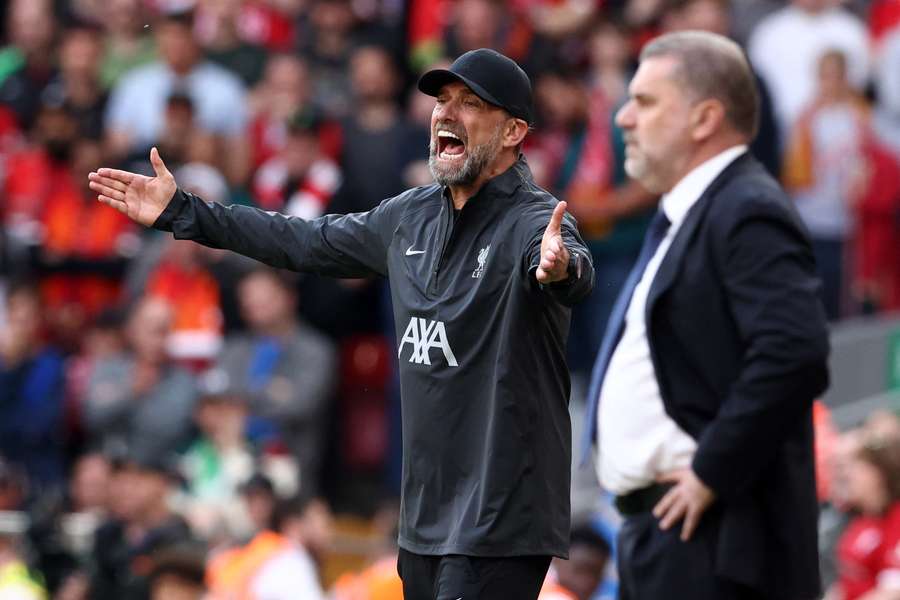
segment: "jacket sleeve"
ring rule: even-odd
[[[790,431],[809,415],[813,400],[826,389],[828,380],[827,361],[829,346],[826,319],[818,294],[820,287],[809,242],[795,214],[784,203],[763,198],[740,198],[728,203],[734,214],[726,227],[713,228],[713,249],[717,272],[722,277],[731,314],[745,348],[739,373],[716,417],[700,436],[692,467],[701,479],[726,501],[741,496],[754,484],[783,446]]]
[[[575,219],[569,213],[564,216],[561,227],[563,242],[570,254],[569,278],[545,286],[536,281],[536,271],[540,262],[541,243],[544,233],[552,215],[554,203],[529,211],[524,220],[527,224],[524,260],[529,278],[533,283],[560,303],[566,306],[572,306],[586,297],[591,291],[593,286],[594,272],[590,253],[579,233]]]
[[[231,250],[275,267],[338,277],[358,277],[387,274],[387,251],[394,229],[392,200],[386,200],[368,212],[343,215],[327,215],[310,221],[240,205],[225,206],[209,202],[179,189],[152,227],[174,233],[175,238],[191,240],[210,247]]]

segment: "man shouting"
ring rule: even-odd
[[[154,148],[150,155],[156,178],[106,168],[90,175],[90,184],[101,200],[141,223],[208,246],[232,250],[278,267],[339,277],[384,276],[389,278],[397,333],[402,397],[403,475],[399,539],[399,567],[407,600],[498,598],[536,599],[552,556],[566,556],[569,536],[570,423],[567,408],[569,381],[564,354],[571,305],[590,293],[594,270],[573,219],[565,214],[566,205],[535,185],[520,148],[534,117],[530,80],[516,63],[491,49],[465,53],[446,70],[431,70],[418,81],[419,89],[437,99],[431,120],[430,167],[436,184],[406,191],[365,213],[325,216],[311,222],[241,206],[223,207],[180,190]]]

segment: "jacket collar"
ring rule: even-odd
[[[467,201],[466,206],[472,203],[477,203],[478,198],[485,197],[495,198],[512,196],[522,184],[533,183],[533,177],[524,155],[520,154],[516,162],[505,171],[489,180]],[[449,187],[445,185],[442,189],[442,195],[446,198],[451,198]]]

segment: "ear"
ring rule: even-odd
[[[521,119],[510,117],[503,126],[503,136],[502,140],[504,148],[513,148],[517,146],[524,140],[529,128],[527,123]]]
[[[703,142],[718,132],[724,126],[724,122],[726,118],[725,108],[721,101],[715,98],[711,98],[699,102],[693,107],[690,118],[690,134],[693,141],[698,142]]]

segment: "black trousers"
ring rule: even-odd
[[[536,556],[485,558],[459,555],[429,556],[411,553],[400,549],[398,561],[398,571],[402,580],[404,600],[537,600],[551,560],[550,556]]]
[[[765,596],[750,588],[715,576],[713,559],[716,551],[717,516],[714,512],[703,516],[691,539],[686,542],[680,541],[681,525],[675,526],[664,532],[659,527],[659,522],[649,510],[635,515],[627,516],[618,535],[619,600],[688,600],[764,600]]]

